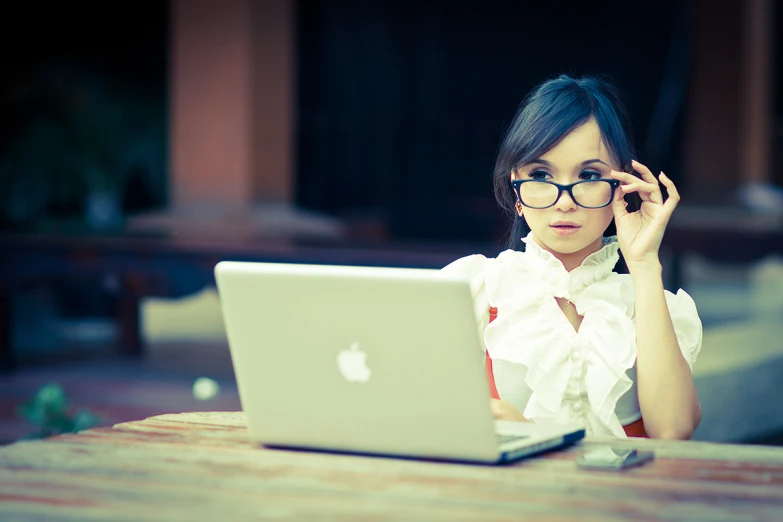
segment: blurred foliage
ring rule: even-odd
[[[119,196],[120,202],[131,175],[141,176],[148,187],[160,187],[164,172],[166,137],[166,118],[164,108],[130,87],[114,85],[104,78],[75,68],[61,66],[45,71],[15,84],[3,101],[4,136],[0,148],[0,228],[29,226],[48,219],[63,209],[77,215],[83,211],[86,196],[98,192],[108,192]]]
[[[43,438],[58,434],[73,433],[96,426],[100,421],[97,416],[83,409],[70,414],[68,400],[64,391],[61,386],[55,383],[49,383],[40,388],[29,402],[17,406],[17,414],[36,427],[36,431],[24,437],[28,439]]]

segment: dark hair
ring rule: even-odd
[[[623,171],[632,173],[631,160],[636,157],[632,141],[632,129],[630,119],[616,87],[604,78],[587,76],[579,78],[562,75],[556,78],[545,81],[528,94],[501,142],[494,170],[494,188],[496,198],[501,207],[513,217],[509,240],[509,248],[522,251],[525,247],[522,238],[531,231],[524,219],[517,214],[515,207],[516,195],[511,185],[510,172],[526,164],[550,150],[574,129],[594,118],[598,124],[604,143],[613,159]],[[638,194],[632,193],[625,196],[629,211],[639,210],[641,200]],[[613,221],[604,234],[613,236],[616,232]],[[620,268],[625,266],[621,259]]]

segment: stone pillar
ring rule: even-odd
[[[746,0],[743,4],[743,36],[741,108],[742,117],[740,130],[741,162],[740,177],[744,184],[761,184],[770,182],[772,124],[774,111],[773,90],[774,66],[773,41],[774,7],[772,0]]]
[[[721,203],[737,187],[740,167],[739,134],[741,119],[740,109],[742,25],[742,0],[732,0],[716,4],[708,0],[693,0],[693,31],[692,68],[684,129],[684,181],[681,189],[689,203]]]
[[[239,206],[251,203],[253,198],[253,184],[251,120],[253,116],[252,82],[254,62],[253,51],[253,25],[251,0],[171,0],[170,95],[170,189],[171,203],[176,210],[208,204]],[[279,176],[289,176],[288,172],[279,172]]]
[[[252,117],[251,126],[251,160],[254,171],[252,191],[256,201],[290,203],[294,202],[295,155],[296,85],[295,0],[252,1],[254,25],[253,31],[253,50],[254,56],[251,80]]]
[[[170,119],[169,208],[161,214],[141,216],[131,220],[130,228],[163,228],[182,233],[233,235],[336,235],[340,228],[334,220],[304,212],[294,206],[295,150],[295,76],[296,64],[295,41],[295,0],[171,0],[170,76],[169,81]]]
[[[774,65],[774,5],[772,0],[731,0],[717,4],[708,0],[694,0],[693,64],[684,139],[685,192],[690,202],[699,204],[736,205],[741,203],[751,207],[770,196],[762,186],[771,181]]]

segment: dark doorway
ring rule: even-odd
[[[505,220],[493,199],[491,177],[496,150],[504,128],[529,90],[544,79],[560,73],[610,75],[624,92],[634,123],[639,154],[657,153],[650,167],[667,169],[676,182],[678,155],[676,146],[682,103],[675,103],[663,120],[664,144],[653,142],[654,151],[645,151],[651,120],[666,80],[684,91],[687,79],[689,23],[687,2],[557,1],[544,3],[488,1],[470,3],[436,0],[426,2],[301,0],[298,10],[299,94],[297,198],[302,206],[333,214],[360,212],[383,216],[391,235],[397,238],[497,241],[505,232]]]

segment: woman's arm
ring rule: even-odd
[[[657,262],[644,265],[633,265],[629,267],[635,290],[635,305],[637,352],[637,381],[638,397],[645,428],[650,437],[668,439],[689,439],[701,420],[701,409],[690,368],[679,347],[664,293],[661,264]]]
[[[690,368],[679,347],[665,297],[662,279],[662,270],[658,254],[665,228],[679,200],[679,195],[672,181],[661,172],[659,180],[668,188],[669,197],[664,201],[659,182],[646,166],[634,161],[633,168],[641,174],[641,178],[628,173],[613,171],[612,176],[623,183],[615,194],[613,208],[619,243],[634,284],[637,350],[637,384],[639,404],[647,433],[653,438],[689,439],[701,420],[701,409]],[[639,211],[628,212],[622,196],[631,193],[638,193],[642,201]]]

